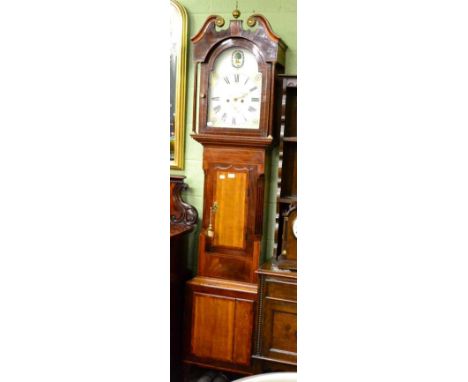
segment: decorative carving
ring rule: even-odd
[[[181,192],[187,189],[188,185],[184,181],[185,176],[171,176],[170,181],[171,190],[170,213],[170,219],[171,223],[179,224],[187,226],[192,226],[196,224],[198,220],[198,213],[196,209],[192,206],[184,201],[181,196]]]
[[[184,176],[171,176],[170,179],[170,282],[170,355],[171,381],[180,381],[184,378],[182,374],[183,342],[184,306],[184,290],[185,282],[190,278],[190,272],[187,265],[186,247],[189,242],[189,237],[197,222],[197,213],[196,209],[183,201],[181,197],[181,192],[189,187],[184,182]]]

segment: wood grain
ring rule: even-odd
[[[246,227],[247,175],[246,171],[216,171],[215,200],[218,206],[214,219],[215,223],[215,230],[214,245],[219,246],[223,246],[241,249],[245,247],[245,241],[244,232]]]
[[[198,293],[194,293],[193,310],[194,308],[193,316],[192,353],[199,357],[208,357],[219,360],[226,361],[232,361],[232,356],[234,325],[235,302],[234,298],[219,296],[214,296]]]
[[[240,372],[249,374],[253,372],[251,359],[254,327],[254,312],[256,308],[257,296],[257,289],[255,284],[198,276],[187,283],[187,316],[192,318],[186,322],[186,354],[185,361],[192,364],[224,370],[236,370]]]
[[[237,299],[236,301],[235,322],[237,323],[234,338],[233,361],[237,363],[246,365],[250,364],[251,348],[251,341],[245,341],[246,338],[252,338],[254,307],[252,301],[244,301]]]

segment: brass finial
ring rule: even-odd
[[[219,27],[223,27],[225,23],[225,21],[221,16],[217,16],[215,22],[215,24]]]
[[[239,18],[240,14],[241,14],[238,8],[238,3],[236,0],[236,8],[232,13],[232,14],[235,19]]]

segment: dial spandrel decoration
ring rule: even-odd
[[[212,71],[209,78],[208,109],[207,127],[258,129],[259,125],[261,104],[262,76],[258,69],[258,64],[254,55],[246,49],[230,48],[221,53],[216,60]]]

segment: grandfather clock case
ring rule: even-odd
[[[244,374],[254,373],[251,359],[257,299],[257,271],[259,264],[263,231],[264,198],[266,193],[265,175],[270,149],[277,139],[278,131],[274,131],[274,95],[280,85],[277,75],[283,73],[286,46],[272,30],[266,18],[258,14],[248,17],[246,30],[242,20],[237,20],[240,14],[236,9],[227,29],[221,16],[210,16],[192,39],[195,68],[193,139],[203,144],[204,200],[202,226],[199,238],[198,275],[187,283],[186,295],[185,363]]]

